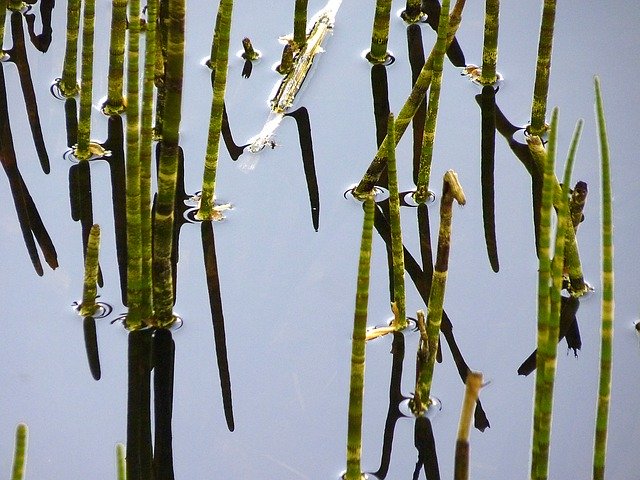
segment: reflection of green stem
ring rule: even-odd
[[[599,78],[595,77],[596,108],[599,137],[601,161],[602,221],[602,292],[601,325],[600,368],[599,390],[597,406],[596,427],[594,446],[593,479],[599,480],[604,478],[611,382],[613,337],[614,302],[613,244],[612,199],[609,151],[604,110]]]
[[[67,20],[66,43],[63,71],[59,88],[63,96],[67,97],[71,97],[76,95],[78,91],[77,74],[77,56],[80,16],[80,0],[69,0],[67,3]]]
[[[404,264],[403,243],[401,229],[399,192],[396,166],[395,143],[395,131],[393,114],[389,114],[387,133],[389,137],[389,147],[387,152],[388,162],[388,174],[389,202],[391,237],[393,263],[394,309],[394,319],[392,323],[393,327],[397,330],[401,330],[407,327],[405,299]]]
[[[85,257],[85,263],[84,280],[82,302],[79,307],[79,314],[83,317],[89,317],[94,315],[97,309],[96,301],[97,293],[97,281],[99,266],[98,258],[100,242],[100,226],[94,223],[90,230]]]
[[[200,207],[197,217],[202,220],[210,220],[213,216],[213,212],[215,193],[215,187],[222,121],[227,74],[229,44],[230,40],[229,36],[231,23],[233,4],[233,0],[224,0],[220,2],[218,21],[215,28],[216,45],[215,50],[215,62],[213,76],[213,89],[207,147],[206,151]]]
[[[27,451],[28,431],[27,424],[19,423],[16,428],[15,441],[14,457],[12,475],[12,480],[20,480],[24,479],[25,474]]]
[[[420,165],[415,197],[416,202],[420,203],[424,203],[429,200],[430,196],[428,191],[436,129],[439,101],[442,79],[442,74],[444,58],[447,48],[447,37],[449,29],[449,0],[442,0],[439,22],[437,39],[433,51],[433,64],[431,84],[429,91],[429,95],[427,115],[423,135],[423,140],[420,158]]]
[[[95,0],[85,0],[84,4],[83,19],[82,50],[81,56],[82,60],[79,115],[78,126],[78,141],[75,156],[80,160],[86,160],[91,157],[91,153],[89,149],[91,120],[93,84],[93,54],[94,32],[95,8]]]
[[[155,315],[159,326],[165,326],[174,322],[173,309],[172,248],[175,197],[178,167],[179,133],[181,114],[184,57],[185,0],[169,0],[169,27],[167,40],[166,89],[162,147],[158,175],[158,192],[154,228],[153,256],[154,266],[154,299]]]
[[[534,135],[541,135],[545,130],[545,121],[547,97],[548,92],[553,38],[556,6],[556,0],[544,0],[539,40],[535,82],[532,105],[530,133]]]
[[[389,30],[389,26],[391,6],[392,2],[389,0],[376,0],[376,6],[373,27],[372,31],[371,48],[366,58],[372,63],[384,63],[387,59],[387,49]]]
[[[145,37],[145,52],[143,77],[139,151],[140,173],[141,252],[141,313],[144,318],[149,318],[152,314],[152,231],[151,208],[151,172],[153,129],[152,125],[153,115],[153,102],[155,67],[156,45],[156,25],[158,4],[157,0],[148,0],[146,12],[147,18]]]
[[[117,476],[117,480],[126,480],[126,453],[125,446],[121,443],[116,443],[116,458]]]
[[[306,34],[307,12],[308,0],[295,0],[294,21],[294,27],[293,40],[300,49],[306,42]]]
[[[465,384],[466,385],[459,423],[455,452],[454,480],[465,480],[469,478],[469,444],[470,430],[474,409],[482,386],[483,376],[481,372],[470,371],[467,376]]]
[[[428,356],[427,361],[423,363],[422,368],[418,375],[418,381],[416,387],[416,393],[419,397],[419,401],[414,403],[422,404],[422,411],[413,413],[421,414],[427,408],[438,345],[438,341],[443,310],[447,276],[450,247],[453,209],[452,208],[454,199],[460,206],[466,203],[465,196],[456,174],[452,169],[444,174],[440,213],[440,222],[436,260],[432,277],[432,282],[427,309],[427,323],[426,330],[428,346]],[[421,335],[421,342],[425,342],[424,335]]]
[[[498,0],[485,0],[485,14],[484,37],[484,41],[482,58],[483,60],[481,77],[480,78],[480,83],[486,85],[493,85],[496,81],[496,68],[498,52],[499,9],[500,5]]]
[[[347,467],[344,480],[358,480],[362,479],[361,462],[361,444],[365,362],[365,344],[368,302],[370,266],[375,205],[372,195],[364,201],[364,217],[360,249],[354,322],[352,341],[350,391],[349,400],[347,446]]]
[[[142,302],[142,251],[141,228],[142,221],[140,208],[141,196],[140,186],[139,129],[139,48],[140,16],[140,5],[139,0],[129,0],[129,19],[127,73],[127,116],[126,139],[126,194],[127,248],[128,255],[127,270],[127,299],[128,307],[127,326],[134,329],[141,327],[143,318],[141,310]]]
[[[433,63],[435,54],[432,50],[416,81],[408,98],[397,116],[395,124],[396,130],[396,144],[398,143],[419,107],[428,89],[431,82]],[[374,158],[360,182],[354,191],[355,197],[360,197],[368,195],[374,187],[375,183],[386,166],[386,152],[388,139],[385,137]],[[447,48],[453,39],[460,23],[463,8],[466,0],[457,0],[451,12],[449,19],[449,30],[447,40]]]
[[[126,14],[127,0],[113,0],[110,39],[109,68],[108,79],[108,90],[107,101],[103,107],[104,111],[107,115],[113,115],[118,114],[124,111],[123,88],[124,41],[125,41],[127,19]]]

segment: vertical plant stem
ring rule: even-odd
[[[602,220],[602,288],[601,321],[600,372],[594,447],[593,474],[594,480],[604,479],[607,442],[608,420],[611,388],[614,307],[613,228],[612,196],[609,151],[605,117],[599,77],[595,77],[596,113],[598,128],[601,162]]]
[[[540,135],[546,130],[545,123],[546,107],[550,73],[554,27],[556,7],[556,0],[544,0],[539,40],[535,80],[532,105],[530,132],[533,135]]]
[[[438,113],[440,92],[441,88],[443,64],[447,48],[447,38],[449,30],[449,0],[442,0],[439,21],[437,39],[433,51],[433,63],[431,83],[429,91],[427,114],[424,130],[422,148],[420,158],[420,166],[418,176],[418,180],[416,188],[415,199],[417,203],[425,203],[430,199],[429,190],[429,178],[430,176]]]
[[[0,58],[5,57],[6,53],[4,49],[4,37],[6,17],[7,8],[7,4],[8,0],[0,0]]]
[[[307,14],[308,0],[295,0],[294,21],[294,28],[293,39],[296,44],[301,49],[306,42],[306,34]]]
[[[214,211],[215,187],[222,121],[226,85],[231,22],[233,5],[233,0],[221,0],[219,8],[219,14],[215,29],[214,42],[216,46],[211,49],[215,54],[215,65],[212,72],[213,84],[213,94],[208,135],[208,139],[205,159],[200,207],[197,215],[200,220],[209,220],[213,218]]]
[[[465,393],[463,401],[459,423],[455,452],[454,480],[467,480],[469,477],[469,444],[470,430],[475,406],[482,386],[483,376],[481,372],[470,371],[467,376],[465,384]]]
[[[91,227],[87,244],[87,249],[85,257],[85,263],[84,278],[82,302],[79,307],[79,314],[84,317],[89,317],[94,315],[97,309],[96,301],[97,293],[97,282],[99,266],[98,258],[99,254],[100,238],[100,229],[99,225],[95,224]]]
[[[531,474],[531,480],[539,479],[541,475],[545,475],[548,467],[548,456],[544,456],[543,421],[544,404],[549,398],[545,382],[545,371],[547,367],[546,346],[550,340],[549,333],[550,311],[550,290],[551,268],[550,254],[551,234],[551,210],[553,205],[555,153],[557,125],[557,109],[555,109],[552,117],[548,151],[542,155],[546,156],[543,183],[540,220],[540,237],[538,251],[539,264],[538,273],[538,298],[537,309],[538,313],[537,334],[536,375],[534,401],[532,451]],[[556,339],[550,339],[555,343]]]
[[[417,310],[417,323],[420,334],[420,337],[416,361],[416,383],[414,397],[410,400],[409,404],[413,414],[417,417],[423,414],[428,408],[430,404],[430,391],[432,380],[433,368],[428,366],[431,359],[430,354],[431,348],[434,344],[437,351],[439,333],[438,331],[435,338],[430,338],[426,323],[424,310]],[[436,357],[433,357],[434,362]]]
[[[127,22],[126,14],[127,4],[127,0],[113,0],[112,5],[112,14],[110,38],[109,64],[108,81],[108,89],[107,100],[103,107],[104,113],[108,115],[115,115],[124,112],[123,85],[124,59],[124,42],[126,34]]]
[[[126,189],[127,249],[128,254],[127,269],[127,298],[128,308],[127,323],[130,328],[136,329],[142,325],[143,318],[141,310],[142,302],[141,286],[142,278],[142,255],[140,198],[141,198],[140,184],[139,131],[139,57],[140,7],[139,0],[129,0],[129,13],[127,73],[126,156]]]
[[[408,98],[398,114],[395,122],[396,134],[396,144],[399,142],[408,125],[418,109],[431,83],[433,65],[435,52],[432,50],[417,79]],[[386,166],[387,162],[385,157],[386,155],[388,138],[385,137],[369,167],[354,191],[355,197],[362,197],[369,194]],[[449,17],[449,28],[446,45],[448,47],[452,42],[461,20],[462,13],[466,0],[457,0],[455,5]]]
[[[159,165],[157,206],[155,215],[153,251],[154,273],[154,307],[156,319],[159,326],[168,326],[174,321],[173,310],[173,288],[171,255],[172,249],[175,198],[178,167],[179,137],[179,129],[181,118],[181,112],[184,54],[185,12],[185,0],[169,0],[169,23],[167,47],[167,60],[165,80],[165,103],[162,146]]]
[[[83,14],[82,52],[81,56],[82,60],[79,115],[78,126],[78,141],[75,156],[80,160],[87,160],[92,156],[89,149],[93,87],[93,55],[94,33],[95,7],[95,0],[85,0]]]
[[[67,5],[67,16],[66,43],[63,70],[59,87],[61,94],[65,97],[72,97],[76,95],[78,91],[77,70],[77,56],[80,16],[80,0],[68,0]]]
[[[400,211],[399,190],[396,166],[395,143],[395,131],[393,114],[389,114],[388,123],[387,134],[390,140],[387,154],[388,160],[388,174],[389,202],[391,237],[393,263],[394,309],[394,319],[391,325],[397,330],[401,330],[407,327],[406,312],[405,291],[403,242],[402,240]]]
[[[140,174],[140,207],[141,223],[140,227],[141,243],[141,315],[145,318],[151,317],[153,312],[152,249],[151,177],[153,126],[153,105],[156,47],[156,26],[158,6],[158,0],[147,0],[147,7],[146,12],[147,18],[145,36],[145,52],[143,76],[139,150]]]
[[[157,140],[162,139],[165,99],[166,81],[165,76],[167,56],[167,45],[169,17],[168,12],[168,6],[169,0],[159,0],[159,7],[158,16],[159,18],[156,48],[156,61],[155,84],[157,89],[156,100],[156,111],[154,129],[154,134]]]
[[[417,23],[422,18],[421,5],[421,0],[406,0],[406,5],[405,9],[402,13],[401,16],[405,22],[410,23],[408,24]]]
[[[28,434],[28,429],[27,425],[23,423],[19,423],[16,428],[14,454],[12,474],[12,480],[23,480],[25,476],[27,454]]]
[[[388,57],[387,49],[388,41],[391,6],[391,0],[377,0],[376,4],[370,51],[367,55],[367,59],[374,64],[381,63],[385,63]]]
[[[496,68],[498,53],[499,10],[500,7],[499,0],[485,0],[485,12],[484,39],[482,59],[482,71],[480,79],[480,83],[484,85],[492,85],[496,83],[497,79],[496,72]]]
[[[117,476],[117,480],[126,480],[126,453],[125,446],[121,443],[116,443],[116,462]]]
[[[370,265],[375,205],[373,196],[369,196],[364,202],[364,217],[360,250],[352,343],[350,391],[349,398],[347,443],[347,467],[344,480],[358,480],[362,479],[361,462],[361,443],[365,364],[365,346],[369,285]]]

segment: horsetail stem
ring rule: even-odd
[[[6,17],[7,5],[7,0],[0,0],[0,59],[5,57],[6,53],[4,49],[4,37]]]
[[[79,160],[87,160],[93,155],[89,149],[90,137],[93,84],[93,55],[94,33],[95,11],[95,0],[84,0],[83,19],[82,48],[81,59],[82,63],[81,74],[80,101],[78,127],[78,138],[77,147],[74,153]]]
[[[387,45],[388,45],[389,25],[392,0],[377,0],[372,31],[371,46],[370,51],[367,55],[367,59],[373,64],[381,64],[386,62],[388,58]]]
[[[154,225],[153,257],[154,283],[154,314],[158,326],[165,327],[174,322],[173,307],[174,301],[172,271],[172,252],[175,197],[178,170],[179,130],[181,119],[182,93],[185,39],[185,0],[168,0],[169,25],[167,36],[167,59],[165,77],[165,101],[163,121],[163,137],[158,172],[158,191]]]
[[[293,70],[294,58],[294,48],[290,42],[284,45],[281,58],[280,64],[276,67],[276,71],[282,75],[286,75]]]
[[[306,43],[306,35],[307,13],[308,0],[295,0],[294,19],[294,28],[293,39],[296,45],[300,48]]]
[[[59,86],[60,91],[63,96],[67,98],[75,96],[79,89],[77,77],[77,54],[80,19],[80,0],[68,0],[67,7],[67,16],[66,43],[63,70]]]
[[[121,443],[116,443],[116,462],[117,476],[117,480],[126,480],[126,451],[125,446]]]
[[[365,345],[369,287],[370,266],[375,205],[372,194],[364,200],[364,218],[361,238],[353,332],[352,337],[351,370],[348,417],[347,448],[346,459],[347,467],[344,480],[361,480],[362,476],[361,466],[362,428],[365,362]]]
[[[602,219],[602,287],[601,320],[600,372],[594,447],[593,474],[594,480],[604,479],[606,455],[608,422],[611,387],[613,336],[614,306],[613,237],[613,223],[611,179],[608,139],[600,82],[599,78],[595,77],[596,114],[599,138],[601,163]]]
[[[461,412],[455,450],[454,480],[467,480],[469,477],[469,441],[471,424],[474,410],[479,394],[480,389],[482,388],[483,376],[481,372],[469,371],[465,383],[465,392]]]
[[[244,52],[241,57],[247,60],[253,61],[258,59],[260,55],[254,48],[251,41],[248,37],[244,37],[242,41],[243,48]]]
[[[431,85],[429,91],[427,114],[424,129],[422,147],[420,157],[420,165],[416,190],[414,197],[417,203],[425,203],[430,199],[429,184],[437,122],[442,78],[443,63],[447,48],[447,39],[449,28],[449,0],[442,0],[439,21],[437,39],[433,51],[433,63]]]
[[[211,220],[214,216],[215,187],[220,141],[227,75],[228,57],[230,38],[230,30],[233,4],[233,0],[221,0],[219,8],[218,20],[215,27],[215,35],[217,46],[215,50],[215,56],[212,75],[213,79],[212,86],[213,90],[207,146],[206,150],[200,206],[197,217],[202,220]]]
[[[110,38],[109,60],[108,83],[108,90],[107,99],[103,107],[104,113],[108,115],[114,115],[122,113],[125,108],[125,104],[123,96],[123,84],[124,62],[125,49],[124,46],[127,24],[127,17],[126,13],[127,5],[127,0],[113,0],[112,5],[112,14]],[[146,28],[149,28],[149,21]],[[151,28],[155,29],[155,25]]]
[[[15,440],[14,454],[12,474],[12,480],[23,480],[25,476],[28,439],[28,429],[27,425],[23,423],[19,423],[16,427]]]
[[[419,22],[423,16],[421,10],[421,0],[406,0],[406,5],[404,10],[401,15],[402,19],[407,23],[411,24]]]
[[[545,121],[547,98],[549,83],[555,17],[556,7],[556,0],[544,0],[539,38],[537,62],[531,114],[531,124],[529,128],[530,133],[534,135],[541,135],[546,129]]]
[[[99,266],[98,258],[99,254],[100,238],[100,229],[99,225],[95,224],[91,228],[87,244],[87,249],[85,257],[85,264],[82,301],[78,308],[79,314],[83,317],[92,317],[96,312],[98,307],[95,302],[97,295],[97,281]]]
[[[499,0],[485,0],[485,12],[484,39],[482,59],[482,67],[481,76],[479,82],[484,85],[493,85],[497,82],[496,68],[498,53],[499,10],[500,6]]]
[[[396,144],[399,142],[412,118],[418,110],[431,82],[433,65],[435,55],[434,50],[432,50],[417,79],[407,100],[398,114],[395,122],[396,136]],[[376,154],[360,182],[354,190],[355,197],[363,197],[370,193],[385,167],[387,162],[385,158],[388,140],[386,136]],[[462,13],[466,0],[457,0],[451,12],[449,19],[449,28],[446,47],[450,45],[460,24]]]

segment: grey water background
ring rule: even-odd
[[[224,222],[214,226],[237,429],[229,433],[223,415],[198,227],[186,225],[182,228],[176,311],[185,323],[175,334],[176,354],[173,441],[176,478],[336,479],[344,467],[351,330],[362,211],[355,203],[341,194],[359,179],[376,151],[368,63],[359,56],[369,46],[374,4],[345,1],[338,12],[335,30],[296,103],[310,112],[321,204],[319,233],[313,232],[294,122],[286,119],[277,133],[278,149],[264,152],[253,172],[241,171],[221,149],[217,197],[234,205]],[[82,294],[81,226],[70,220],[63,104],[48,93],[50,82],[61,73],[66,9],[62,3],[54,8],[54,42],[46,55],[27,48],[51,164],[51,174],[44,176],[36,161],[14,65],[4,65],[19,167],[58,251],[60,268],[36,277],[24,246],[7,182],[0,182],[0,312],[4,321],[0,352],[0,469],[10,470],[14,427],[19,420],[30,426],[27,478],[115,478],[115,442],[126,442],[126,331],[108,321],[125,310],[120,304],[107,164],[92,163],[94,221],[102,226],[101,262],[105,280],[100,299],[114,306],[114,315],[97,323],[103,379],[96,383],[88,372],[80,319],[70,307]],[[585,275],[596,293],[582,302],[578,315],[583,346],[577,359],[560,343],[550,470],[551,478],[586,478],[590,475],[598,374],[600,269],[598,148],[593,111],[593,74],[601,76],[610,139],[613,177],[616,255],[616,328],[607,474],[612,479],[636,479],[640,461],[636,453],[640,433],[639,344],[632,325],[638,315],[638,119],[639,12],[632,2],[586,4],[569,0],[558,4],[549,103],[560,107],[559,157],[563,160],[577,118],[586,119],[573,179],[589,183],[589,198],[578,236]],[[479,181],[480,113],[474,99],[478,89],[446,62],[431,187],[440,191],[442,174],[449,168],[457,170],[469,203],[455,210],[446,308],[465,359],[491,382],[480,394],[492,428],[471,434],[471,478],[527,478],[530,447],[533,377],[519,377],[515,371],[535,345],[536,273],[529,176],[500,137],[496,138],[496,218],[501,271],[494,275],[484,252]],[[242,61],[231,57],[226,100],[233,134],[239,144],[259,131],[268,114],[267,98],[278,77],[270,68],[281,55],[277,37],[292,31],[293,1],[267,4],[236,2],[231,33],[232,52],[247,35],[264,54],[249,80],[241,78]],[[187,191],[200,190],[210,100],[209,72],[200,62],[208,56],[216,5],[189,4],[181,145],[185,149]],[[511,122],[525,124],[529,115],[540,15],[539,0],[502,4],[498,68],[506,78],[496,98]],[[388,397],[390,338],[368,344],[363,429],[363,470],[378,469]],[[436,371],[433,392],[444,404],[433,424],[442,478],[452,477],[453,451],[463,388],[447,347]],[[397,60],[388,70],[391,111],[398,112],[410,90],[404,23],[394,17],[389,45]],[[384,243],[375,235],[368,323],[382,324],[390,317]],[[483,2],[468,2],[458,37],[468,63],[480,63],[483,25]],[[413,420],[401,419],[397,424],[389,478],[409,478],[414,469]],[[105,94],[110,4],[98,2],[94,104]],[[411,188],[409,138],[402,139],[398,152],[401,190]],[[416,336],[408,334],[402,392],[412,392]],[[405,245],[418,255],[414,211],[402,209]],[[101,141],[106,135],[106,119],[94,110],[92,137]],[[408,285],[408,313],[424,307],[413,287]],[[436,35],[425,25],[423,36],[427,53]],[[308,12],[319,10],[324,2],[311,0]],[[432,233],[437,229],[436,215],[432,215]]]

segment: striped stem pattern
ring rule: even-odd
[[[493,85],[497,82],[496,70],[498,51],[499,12],[500,4],[499,0],[485,0],[485,13],[484,36],[484,40],[482,58],[482,72],[479,82],[484,85]]]
[[[469,477],[469,444],[470,432],[473,414],[482,384],[483,380],[483,376],[481,372],[469,371],[467,377],[465,384],[465,392],[461,412],[455,450],[454,480],[467,480]]]
[[[77,78],[77,57],[80,17],[80,0],[68,0],[67,5],[67,16],[66,43],[63,70],[59,87],[61,94],[66,98],[75,96],[78,92],[79,88]]]
[[[306,35],[307,13],[308,0],[295,0],[294,19],[294,27],[293,40],[300,49],[306,42]]]
[[[381,64],[386,62],[388,57],[387,47],[388,43],[389,25],[392,0],[377,0],[372,31],[371,46],[370,51],[367,55],[367,59],[373,64]]]
[[[11,480],[23,480],[25,476],[27,454],[28,434],[28,429],[27,425],[23,423],[19,423],[16,428],[14,454],[12,474]]]
[[[108,115],[114,115],[122,113],[125,108],[125,104],[123,96],[124,57],[125,53],[124,43],[126,34],[127,22],[126,10],[127,6],[127,0],[113,0],[112,5],[112,13],[110,39],[108,83],[108,90],[107,99],[103,107],[103,112]]]
[[[100,225],[94,224],[90,230],[85,258],[85,264],[82,302],[79,306],[79,314],[83,317],[90,317],[94,315],[98,307],[95,302],[97,295],[97,282],[99,266],[98,260],[100,243]]]
[[[79,160],[88,160],[92,154],[89,148],[93,89],[93,54],[94,34],[95,12],[95,0],[85,0],[83,14],[82,45],[81,61],[82,61],[81,75],[80,98],[78,129],[78,140],[77,147],[74,153]]]
[[[406,0],[406,6],[404,11],[402,12],[401,16],[404,21],[410,24],[416,23],[420,21],[422,17],[421,6],[421,0]]]

